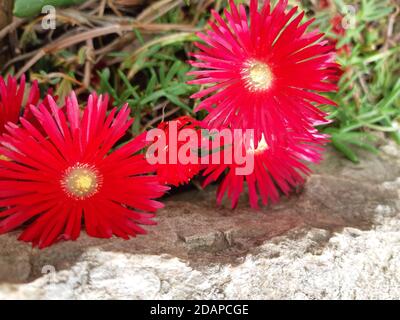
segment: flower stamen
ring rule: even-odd
[[[272,84],[273,79],[273,75],[271,70],[269,66],[265,63],[259,61],[253,60],[248,60],[244,65],[242,72],[242,77],[245,82],[246,88],[253,92],[260,91],[264,91],[270,88]]]
[[[7,161],[11,161],[11,159],[6,156],[2,154],[0,154],[0,160]]]
[[[80,200],[82,200],[90,197],[97,193],[102,183],[102,178],[97,169],[87,164],[81,164],[79,163],[67,169],[61,181],[61,184],[63,189],[69,197]]]

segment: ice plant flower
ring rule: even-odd
[[[75,95],[71,94],[63,108],[59,108],[51,97],[48,98],[50,111],[42,104],[37,107],[31,106],[32,112],[44,131],[44,135],[28,121],[24,118],[20,118],[21,126],[10,123],[6,125],[7,133],[0,138],[0,153],[8,157],[11,161],[0,161],[0,206],[4,208],[0,213],[0,235],[29,224],[18,238],[42,249],[60,240],[77,240],[83,223],[89,236],[102,238],[109,238],[114,235],[125,239],[147,233],[140,225],[154,224],[154,212],[164,205],[154,199],[162,196],[168,188],[159,183],[156,175],[150,175],[155,170],[138,151],[144,148],[147,142],[142,134],[116,150],[112,149],[133,123],[129,118],[129,109],[125,105],[117,114],[116,107],[107,115],[108,98],[92,94],[88,99],[86,108],[81,112]]]
[[[17,123],[20,116],[23,108],[23,104],[25,93],[25,86],[26,84],[25,77],[24,74],[21,78],[19,85],[16,78],[9,75],[6,82],[3,77],[0,76],[0,133],[5,132],[5,126],[7,122]],[[30,90],[28,94],[28,98],[26,103],[26,107],[32,104],[36,105],[39,101],[40,97],[39,89],[37,81],[34,81]],[[28,108],[24,108],[26,113]]]
[[[319,92],[328,92],[337,90],[336,83],[339,77],[336,70],[334,47],[321,40],[324,35],[317,30],[307,31],[314,19],[301,23],[305,12],[297,13],[298,7],[287,10],[288,0],[280,0],[273,9],[267,0],[259,10],[257,0],[251,0],[248,14],[244,5],[235,5],[234,1],[230,0],[230,11],[224,10],[225,20],[216,11],[211,12],[216,22],[210,21],[211,30],[197,35],[206,43],[195,43],[201,51],[193,54],[196,60],[189,63],[200,69],[189,73],[197,77],[189,83],[204,86],[202,90],[192,96],[192,98],[204,98],[194,111],[205,110],[209,112],[205,120],[209,127],[220,129],[225,127],[247,129],[253,129],[258,142],[263,137],[269,145],[277,141],[285,141],[289,131],[308,136],[313,130],[313,124],[317,121],[323,122],[327,114],[317,107],[321,104],[335,105],[334,102],[322,96]]]
[[[192,150],[200,147],[201,127],[200,122],[188,116],[183,116],[170,121],[164,121],[159,124],[157,128],[161,130],[159,134],[163,134],[165,143],[165,163],[160,163],[156,164],[158,177],[160,182],[167,185],[178,186],[186,184],[196,175],[198,174],[201,168],[200,161],[198,154],[198,150]],[[196,134],[196,140],[192,149],[190,149],[190,136],[183,137],[179,138],[184,129],[192,130],[191,132]],[[186,144],[189,146],[184,155],[185,159],[181,159],[180,149]]]
[[[221,151],[221,164],[210,164],[203,174],[206,178],[204,182],[204,187],[217,180],[225,173],[225,175],[217,191],[217,205],[221,204],[226,193],[230,200],[232,209],[236,207],[240,196],[245,190],[243,185],[247,184],[250,204],[253,209],[259,209],[259,197],[264,206],[271,202],[273,203],[278,201],[282,193],[288,195],[290,191],[304,183],[304,177],[312,172],[306,164],[307,162],[318,163],[321,159],[321,153],[324,145],[327,141],[326,135],[320,134],[315,130],[307,137],[292,135],[290,139],[286,145],[269,146],[263,136],[255,148],[254,142],[246,144],[243,139],[235,140],[231,146],[225,145],[228,149],[227,153]],[[253,157],[254,169],[247,174],[239,175],[236,170],[239,167],[243,167],[243,164],[238,164],[235,160],[231,153],[235,151],[235,147],[239,148],[244,153],[250,153]],[[228,162],[223,158],[229,158]]]

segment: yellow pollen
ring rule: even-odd
[[[270,88],[273,80],[273,75],[269,66],[262,62],[252,60],[245,63],[242,72],[242,77],[246,84],[246,87],[251,91],[264,91]]]
[[[87,175],[81,175],[83,176],[78,176],[74,182],[74,187],[82,193],[86,193],[91,189],[94,184],[94,180],[91,176]]]
[[[84,164],[78,164],[68,169],[67,170],[61,182],[62,186],[64,190],[70,197],[81,200],[92,196],[97,193],[101,184],[101,178],[99,174],[96,169],[88,165]]]
[[[0,154],[0,160],[7,161],[11,161],[11,159],[6,156],[2,154]]]

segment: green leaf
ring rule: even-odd
[[[167,74],[166,79],[165,77],[165,82],[162,82],[168,84],[174,77],[178,72],[181,67],[182,64],[178,59],[171,67]]]
[[[133,87],[130,82],[129,80],[124,73],[120,70],[118,70],[118,73],[120,77],[124,83],[127,88],[127,92],[136,99],[139,99],[139,95],[137,92],[137,87]]]
[[[165,96],[166,94],[167,93],[163,90],[159,90],[147,95],[145,99],[142,100],[140,104],[143,105],[147,104],[151,102],[157,101],[160,98]]]
[[[73,5],[80,4],[87,0],[16,0],[14,6],[14,15],[18,17],[32,17],[37,15],[41,13],[43,6],[50,5],[56,7],[65,6],[69,6]]]
[[[151,73],[151,77],[149,81],[146,89],[145,94],[147,96],[151,95],[155,88],[157,81],[158,81],[157,76],[153,69],[150,69]]]
[[[331,138],[332,143],[334,147],[344,154],[348,159],[355,163],[358,163],[359,161],[359,160],[356,154],[345,144],[335,135],[332,135]]]
[[[109,81],[111,73],[110,74],[110,69],[106,68],[101,72],[98,72],[98,74],[100,78],[100,92],[103,93],[108,93],[114,98],[117,103],[119,102],[119,98],[117,93],[116,91],[110,83]]]
[[[188,112],[190,114],[194,113],[193,112],[193,110],[187,105],[181,102],[179,98],[175,96],[169,94],[165,94],[166,98],[176,105],[182,108]]]

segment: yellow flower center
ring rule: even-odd
[[[11,159],[6,156],[2,154],[0,154],[0,160],[7,161],[11,161]]]
[[[96,169],[90,165],[77,163],[79,164],[74,166],[67,169],[63,177],[61,182],[63,189],[67,194],[69,196],[76,199],[82,200],[90,197],[97,193],[102,183],[102,179],[100,175]]]
[[[272,84],[273,79],[273,75],[271,70],[269,66],[265,63],[258,61],[254,60],[250,60],[245,63],[242,72],[242,77],[245,82],[248,89],[253,92],[258,91],[264,91],[270,88]]]

